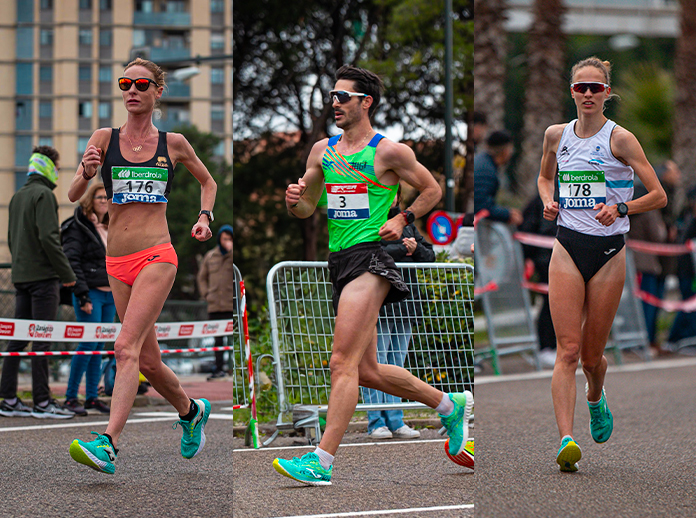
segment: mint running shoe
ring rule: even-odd
[[[300,458],[294,457],[290,460],[276,458],[273,462],[273,466],[278,473],[297,481],[308,485],[317,486],[322,486],[331,485],[331,480],[333,465],[327,470],[321,465],[318,454],[310,452]]]
[[[473,394],[469,391],[465,391],[461,393],[451,393],[447,395],[454,404],[454,409],[452,413],[447,416],[439,414],[442,425],[446,428],[447,433],[449,437],[449,454],[454,457],[460,454],[464,448],[468,438],[468,428],[469,420],[474,404]]]
[[[174,430],[179,425],[181,425],[183,433],[181,441],[181,453],[184,458],[191,459],[201,452],[205,444],[206,440],[204,429],[211,411],[211,405],[209,401],[205,399],[193,399],[194,403],[198,406],[198,411],[195,417],[190,421],[186,421],[181,419],[173,425]]]
[[[560,471],[567,472],[574,472],[578,471],[578,467],[577,463],[581,458],[582,454],[580,448],[571,437],[565,437],[562,442],[557,455],[556,461],[560,467]]]
[[[118,450],[114,448],[107,437],[96,432],[91,432],[92,434],[97,435],[96,439],[90,442],[85,442],[76,438],[71,444],[69,451],[71,457],[77,462],[85,465],[97,471],[109,474],[114,474],[115,470],[114,461],[116,460]]]
[[[604,387],[603,386],[601,398],[599,402],[595,404],[588,403],[590,414],[590,430],[593,440],[597,443],[605,443],[610,437],[613,430],[613,416],[607,405]],[[586,383],[585,390],[586,396],[588,391],[588,386]]]

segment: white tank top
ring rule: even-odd
[[[558,224],[581,233],[599,236],[607,236],[628,233],[630,226],[629,217],[617,218],[611,226],[604,226],[595,219],[597,211],[592,208],[601,202],[610,205],[631,200],[633,196],[634,170],[620,161],[611,153],[610,140],[616,123],[608,119],[597,134],[587,138],[579,138],[574,131],[577,119],[565,126],[557,151],[559,190],[559,207]]]

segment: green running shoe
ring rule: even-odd
[[[98,471],[109,474],[114,474],[115,468],[113,463],[116,459],[118,450],[115,449],[107,437],[96,432],[91,432],[92,434],[97,435],[96,439],[90,442],[86,442],[76,439],[71,443],[69,451],[71,457],[76,461]]]
[[[461,393],[448,394],[449,398],[454,404],[454,409],[452,413],[447,416],[439,414],[442,425],[446,428],[449,439],[449,454],[454,457],[460,454],[464,448],[468,438],[468,428],[469,420],[474,404],[473,394],[469,391],[465,391]]]
[[[560,467],[560,471],[567,472],[574,472],[578,471],[578,467],[577,463],[581,458],[582,454],[579,447],[571,437],[565,437],[562,442],[558,452],[556,461]]]
[[[276,471],[280,474],[305,484],[315,486],[320,486],[331,485],[331,480],[333,465],[327,471],[321,464],[318,455],[311,451],[300,458],[295,457],[291,460],[281,459],[277,458],[273,461],[273,465]]]
[[[603,387],[600,401],[595,404],[588,403],[590,414],[590,430],[593,440],[597,443],[605,443],[610,437],[613,430],[613,416],[607,405],[604,387]],[[585,390],[586,396],[588,391],[588,386],[586,383]]]
[[[211,411],[211,405],[208,400],[204,399],[193,400],[198,407],[198,411],[195,417],[190,421],[180,420],[176,423],[174,423],[173,428],[177,428],[177,425],[181,425],[183,432],[181,443],[181,453],[184,458],[191,459],[201,452],[205,444],[206,440],[204,429]]]

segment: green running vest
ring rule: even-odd
[[[342,155],[334,149],[341,135],[330,138],[322,160],[322,167],[326,186],[328,213],[329,247],[330,252],[339,251],[360,243],[380,241],[379,230],[386,221],[389,209],[393,203],[399,185],[385,186],[378,181],[374,169],[374,162],[377,144],[384,136],[376,133],[366,147],[359,152],[346,156]]]

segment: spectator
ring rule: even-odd
[[[218,230],[217,241],[217,246],[208,252],[204,257],[197,278],[200,295],[208,302],[208,317],[212,320],[232,319],[233,315],[235,287],[234,282],[233,259],[233,228],[229,225],[224,225]],[[224,367],[224,351],[215,351],[215,364],[213,372],[207,379],[212,380],[225,377],[226,373]],[[223,337],[218,335],[215,339],[215,347],[223,347]]]
[[[542,306],[537,319],[537,332],[539,340],[540,350],[539,359],[543,367],[553,368],[556,356],[556,337],[551,316],[548,294],[538,294],[542,299]],[[523,212],[523,221],[519,228],[519,231],[555,237],[557,230],[556,220],[550,221],[543,218],[543,204],[539,196],[534,196]],[[523,245],[525,259],[532,261],[538,282],[548,284],[549,279],[548,272],[552,249]]]
[[[52,192],[57,187],[59,164],[59,153],[52,147],[43,146],[34,148],[30,159],[26,184],[11,198],[9,209],[8,242],[12,258],[12,281],[16,288],[15,319],[56,320],[59,304],[60,285],[74,287],[76,278],[62,249],[60,243],[57,199]],[[24,405],[17,395],[19,357],[7,357],[4,361],[0,383],[0,397],[4,398],[0,406],[0,415],[8,417],[26,417],[65,419],[74,417],[74,412],[61,408],[51,397],[48,379],[49,373],[47,357],[32,357],[32,374],[33,410]],[[8,342],[8,352],[20,351],[26,348],[29,342],[15,340]],[[49,351],[51,344],[45,341],[35,341],[32,351]]]
[[[474,150],[476,151],[479,145],[485,138],[488,131],[487,118],[485,113],[478,111],[474,111],[473,118],[473,132]]]
[[[61,235],[64,251],[77,277],[77,282],[72,296],[77,322],[113,323],[116,311],[113,295],[110,287],[106,270],[106,250],[109,219],[106,191],[103,183],[93,182],[83,196],[73,215],[61,225]],[[89,356],[73,356],[71,363],[71,367],[64,407],[70,409],[78,415],[87,415],[87,409],[94,409],[105,414],[110,414],[110,408],[103,402],[98,399],[98,386],[101,375],[102,356],[97,355]],[[81,342],[76,349],[82,351],[99,351],[104,349],[104,342]],[[84,408],[77,399],[79,384],[86,373],[86,398]]]
[[[489,219],[506,223],[516,226],[522,223],[522,213],[516,209],[508,209],[496,204],[495,198],[500,184],[498,177],[499,168],[505,166],[511,158],[513,153],[513,147],[512,138],[507,131],[495,131],[487,138],[487,151],[477,154],[474,159],[474,179],[475,183],[474,194],[475,213],[485,209],[489,212]]]
[[[640,289],[660,299],[664,297],[665,283],[665,277],[662,263],[657,255],[635,252],[633,253],[636,270],[640,276]],[[631,227],[628,235],[628,239],[657,243],[665,243],[668,239],[668,232],[662,213],[655,210],[630,216]],[[656,355],[662,352],[656,337],[658,312],[659,308],[644,301],[642,303],[647,330],[652,350]],[[634,196],[634,200],[646,194],[647,190],[643,185],[636,182]]]
[[[405,282],[413,289],[410,296],[400,302],[383,306],[380,310],[377,326],[377,355],[379,363],[396,365],[403,367],[412,335],[412,328],[418,324],[417,320],[422,314],[419,292],[412,288],[419,283],[414,270],[406,269],[402,271]],[[432,245],[426,241],[416,228],[414,224],[410,223],[404,227],[402,235],[399,240],[391,241],[382,240],[381,244],[387,253],[397,262],[433,262],[435,258]],[[375,439],[384,439],[395,438],[408,439],[420,437],[420,432],[414,430],[403,422],[403,410],[368,411],[368,434]],[[365,403],[375,404],[382,403],[400,403],[401,399],[374,389],[363,388],[363,396]],[[399,205],[400,199],[400,187],[396,198],[387,218],[393,218],[401,212]]]

